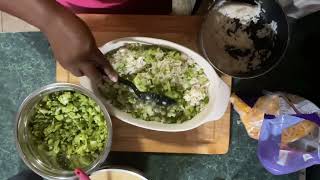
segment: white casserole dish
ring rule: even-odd
[[[174,132],[185,131],[193,129],[207,122],[217,120],[221,118],[225,112],[227,108],[229,102],[230,92],[230,88],[220,78],[217,74],[212,66],[201,56],[197,53],[185,47],[175,43],[168,41],[159,39],[143,37],[128,37],[111,41],[101,47],[100,49],[103,54],[105,54],[112,50],[116,49],[128,43],[136,43],[157,45],[160,46],[177,50],[185,54],[190,57],[198,64],[203,68],[205,73],[208,78],[210,83],[208,93],[209,97],[209,101],[205,108],[198,114],[193,118],[180,124],[165,124],[158,122],[140,120],[133,117],[129,114],[122,111],[114,107],[106,100],[101,96],[94,85],[90,81],[87,77],[80,77],[80,84],[86,88],[94,92],[104,103],[111,114],[121,120],[130,124],[143,128],[153,130],[169,132]]]

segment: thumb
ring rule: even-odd
[[[111,64],[102,53],[98,50],[97,51],[94,56],[93,60],[98,64],[96,65],[99,65],[103,71],[108,77],[111,81],[116,82],[118,81],[118,75],[117,73],[113,68]]]

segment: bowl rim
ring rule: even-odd
[[[91,92],[85,88],[81,87],[81,86],[70,83],[53,83],[39,88],[35,90],[26,97],[21,104],[16,115],[15,122],[14,133],[16,148],[20,157],[27,166],[34,172],[42,177],[54,180],[57,179],[77,179],[76,175],[74,175],[72,170],[68,170],[64,172],[72,172],[72,176],[56,176],[47,174],[42,170],[40,170],[31,163],[26,156],[21,147],[19,139],[19,125],[21,121],[21,114],[28,104],[32,100],[38,96],[39,94],[47,92],[51,90],[50,93],[60,91],[67,91],[65,90],[75,91],[79,92],[87,96],[95,101],[101,109],[105,117],[106,125],[108,129],[108,134],[107,141],[105,145],[104,149],[96,160],[91,163],[93,164],[84,170],[89,174],[95,171],[95,169],[99,167],[107,158],[111,150],[113,132],[112,123],[109,113],[104,105],[100,99]],[[67,88],[65,89],[58,89],[60,88]]]
[[[96,173],[105,172],[118,172],[127,173],[135,176],[141,178],[141,180],[149,180],[144,176],[143,176],[141,172],[137,172],[139,171],[132,168],[124,167],[115,166],[111,166],[109,167],[105,167],[101,168],[94,172],[90,174],[90,176]]]

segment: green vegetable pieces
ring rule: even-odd
[[[163,94],[176,100],[177,104],[166,107],[159,106],[151,102],[144,102],[139,99],[135,95],[127,86],[109,81],[104,83],[105,88],[102,91],[105,98],[109,100],[113,106],[132,115],[133,117],[148,121],[156,121],[164,123],[182,123],[193,118],[206,106],[209,101],[208,91],[209,87],[209,81],[203,69],[192,59],[186,55],[176,50],[161,47],[153,45],[145,45],[136,43],[127,44],[119,48],[108,53],[107,58],[119,75],[133,82],[140,91]]]
[[[50,158],[64,168],[72,169],[78,167],[86,167],[93,161],[94,161],[103,150],[107,138],[108,132],[104,116],[99,106],[90,98],[77,92],[71,91],[61,91],[52,93],[46,96],[35,106],[33,115],[29,124],[33,138],[40,149],[48,152],[51,156]]]

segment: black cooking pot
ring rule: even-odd
[[[272,40],[272,44],[269,49],[271,52],[271,56],[262,61],[258,68],[254,69],[251,69],[246,72],[232,72],[228,70],[228,66],[217,65],[225,60],[216,53],[209,52],[214,48],[212,44],[219,41],[221,39],[214,39],[206,37],[206,33],[210,33],[211,28],[215,25],[213,24],[208,25],[211,20],[212,24],[212,19],[219,6],[224,3],[243,2],[252,4],[256,3],[252,0],[231,0],[225,1],[219,0],[213,4],[204,20],[200,34],[200,45],[203,54],[208,60],[218,71],[236,78],[254,78],[265,74],[270,71],[279,64],[285,53],[289,42],[289,27],[286,15],[281,6],[274,0],[260,0],[261,7],[266,11],[260,13],[260,17],[258,22],[249,29],[255,31],[255,27],[263,24],[270,23],[273,21],[277,23],[277,33]],[[256,47],[262,46],[266,47],[270,42],[264,40],[260,41],[253,40]],[[240,51],[233,51],[231,55],[237,55],[237,53],[244,53]],[[229,53],[226,49],[223,53]]]

